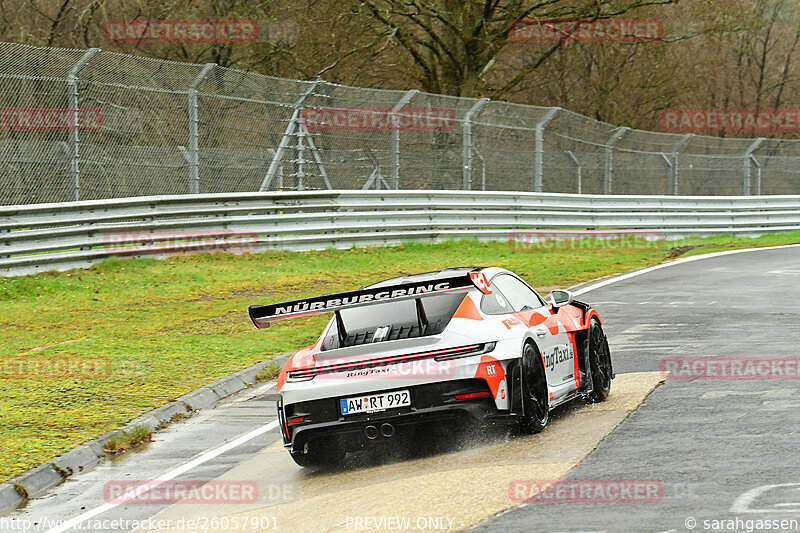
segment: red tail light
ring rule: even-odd
[[[302,417],[297,417],[291,418],[287,420],[287,424],[298,424],[303,422],[304,421],[304,417],[300,416]]]
[[[490,392],[486,391],[481,392],[477,392],[464,394],[456,394],[455,397],[458,400],[472,399],[477,398],[486,397],[490,397]]]

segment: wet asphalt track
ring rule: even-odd
[[[356,457],[340,472],[310,472],[297,468],[278,443],[278,432],[271,428],[214,457],[207,453],[275,419],[273,403],[258,398],[263,390],[251,389],[164,431],[145,450],[81,473],[23,507],[0,518],[2,531],[50,531],[53,522],[97,513],[68,531],[121,531],[119,523],[98,524],[98,520],[170,520],[168,529],[150,523],[145,529],[212,531],[211,523],[179,524],[180,518],[229,517],[272,519],[245,530],[312,531],[402,530],[407,522],[386,520],[393,517],[411,519],[411,529],[444,530],[477,524],[480,531],[705,531],[704,520],[741,519],[740,526],[715,531],[747,530],[749,519],[800,519],[800,477],[796,455],[800,449],[798,381],[666,381],[631,413],[655,386],[661,358],[679,356],[797,356],[800,325],[800,248],[794,247],[718,257],[672,266],[597,289],[579,297],[593,304],[604,317],[617,372],[621,374],[607,406],[578,406],[560,411],[543,435],[510,438],[493,434],[479,442],[465,441],[442,453],[370,463],[369,459]],[[257,481],[259,501],[236,505],[126,504],[104,509],[103,489],[110,480],[151,480],[193,460],[197,464],[176,479]],[[565,475],[571,480],[656,480],[663,488],[660,501],[653,503],[529,503],[488,520],[483,519],[513,505],[508,494],[509,479],[556,479]]]
[[[532,503],[480,524],[477,531],[562,532],[593,531],[714,531],[745,531],[756,526],[745,520],[800,519],[800,381],[794,380],[718,380],[669,381],[655,390],[637,410],[567,477],[574,480],[611,479],[650,479],[663,481],[664,497],[659,503],[594,504],[566,503]],[[596,306],[605,319],[616,370],[623,372],[658,370],[661,358],[673,356],[717,356],[800,357],[800,248],[795,247],[712,258],[667,268],[592,291],[583,297]],[[736,501],[745,493],[769,485],[788,485],[762,489],[750,504]],[[734,520],[733,524],[715,523],[706,520]],[[786,531],[798,530],[789,523]]]

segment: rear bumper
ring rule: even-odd
[[[366,427],[390,423],[399,430],[420,424],[453,421],[471,422],[481,425],[491,425],[508,413],[498,411],[485,379],[464,379],[406,387],[411,392],[412,406],[372,413],[364,413],[344,416],[339,411],[339,397],[333,397],[285,405],[278,403],[278,411],[284,445],[293,452],[300,452],[310,440],[331,437],[341,437],[346,443],[367,442],[364,432]],[[489,392],[485,397],[458,400],[454,396],[474,392]],[[304,422],[288,426],[286,420],[303,416]],[[377,389],[371,393],[389,392],[394,389]]]

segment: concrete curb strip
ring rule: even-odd
[[[21,475],[11,480],[11,482],[24,486],[29,495],[34,495],[54,486],[63,480],[64,477],[52,463],[46,463],[36,467]]]
[[[236,377],[248,385],[250,385],[258,381],[257,376],[262,369],[269,364],[277,362],[280,360],[285,362],[288,356],[283,355],[265,362],[265,364],[258,364],[232,374],[232,377]]]
[[[122,429],[124,432],[128,432],[132,431],[135,427],[139,426],[143,426],[152,431],[156,429],[160,422],[158,419],[148,413],[149,414],[142,415],[134,419],[123,427]]]
[[[282,365],[290,354],[285,354],[275,358],[257,363],[222,379],[199,388],[132,420],[122,428],[109,431],[68,451],[46,463],[38,466],[0,485],[0,514],[25,501],[15,486],[21,484],[30,497],[34,497],[61,482],[64,478],[82,471],[97,464],[105,457],[104,448],[108,440],[138,426],[144,426],[156,432],[161,425],[168,425],[176,415],[183,414],[187,415],[194,411],[212,406],[222,399],[238,392],[257,382],[257,376],[265,366],[275,363]]]
[[[215,383],[210,389],[220,398],[226,397],[242,389],[247,387],[247,384],[239,378],[235,376],[230,376]]]
[[[24,500],[13,484],[7,482],[1,485],[0,486],[0,511],[12,508]]]
[[[102,457],[102,446],[87,443],[77,447],[57,457],[50,462],[67,475],[71,475],[79,472],[98,463]]]
[[[159,421],[170,421],[176,415],[188,415],[190,411],[185,403],[177,401],[172,401],[146,414],[153,417]]]
[[[194,391],[179,397],[177,401],[182,402],[190,407],[190,410],[196,410],[205,408],[210,406],[217,402],[220,398],[208,385]]]

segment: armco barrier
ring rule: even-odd
[[[512,231],[531,229],[566,229],[657,230],[669,239],[694,234],[706,235],[723,233],[751,235],[800,229],[800,196],[749,196],[723,197],[577,195],[569,194],[449,191],[308,191],[160,196],[0,207],[0,275],[11,276],[89,266],[93,262],[115,256],[166,255],[180,251],[215,251],[252,252],[273,249],[302,250],[392,244],[410,240],[431,242],[454,238],[475,238],[483,240],[508,240]]]

